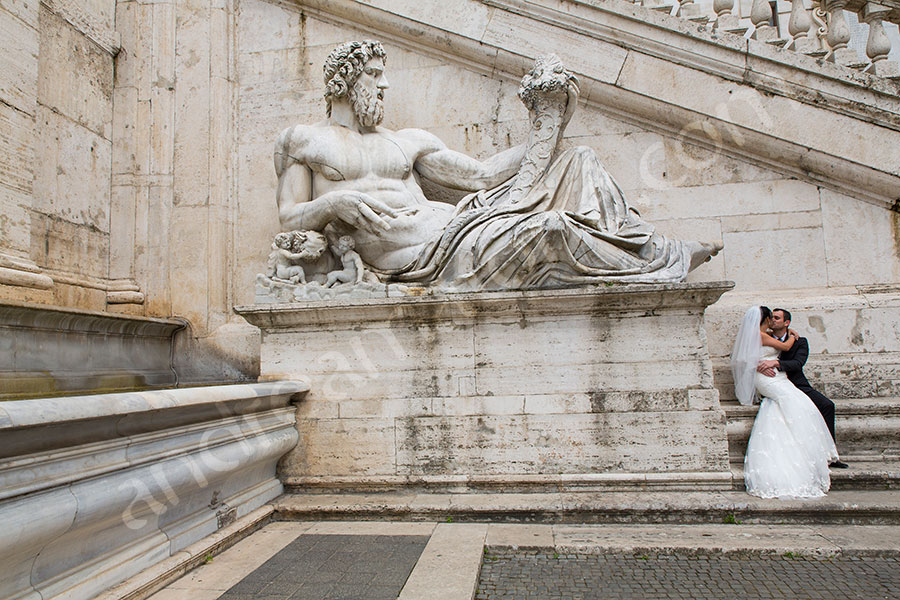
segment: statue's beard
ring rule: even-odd
[[[377,96],[381,93],[373,93],[369,89],[358,86],[351,86],[349,93],[349,100],[356,116],[361,125],[368,127],[373,127],[378,125],[382,122],[384,115],[384,101]]]

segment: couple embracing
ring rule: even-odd
[[[741,404],[751,405],[757,396],[762,400],[749,440],[744,467],[745,486],[748,493],[765,498],[823,496],[830,487],[829,467],[847,467],[839,460],[834,441],[834,404],[810,386],[801,370],[808,354],[807,342],[790,329],[790,313],[783,309],[771,310],[763,305],[750,308],[745,315],[736,339],[731,359],[736,395]]]

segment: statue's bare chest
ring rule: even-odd
[[[360,134],[353,132],[340,130],[323,137],[308,154],[306,164],[318,175],[330,181],[353,181],[371,177],[382,179],[404,180],[410,175],[413,165],[412,150],[402,140],[390,135],[379,133]]]

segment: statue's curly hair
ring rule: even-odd
[[[386,53],[381,43],[377,41],[364,40],[345,42],[334,49],[328,56],[325,61],[323,70],[326,87],[325,95],[327,106],[327,116],[331,116],[332,99],[345,97],[361,73],[366,63],[374,57],[378,57],[386,62]]]

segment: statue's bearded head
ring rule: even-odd
[[[326,88],[327,116],[331,116],[332,100],[347,97],[360,123],[365,126],[370,127],[380,124],[384,114],[384,109],[381,89],[373,86],[361,85],[357,81],[369,62],[379,59],[382,67],[387,58],[384,49],[380,42],[366,40],[361,42],[353,41],[342,44],[333,50],[325,60],[324,73]]]

